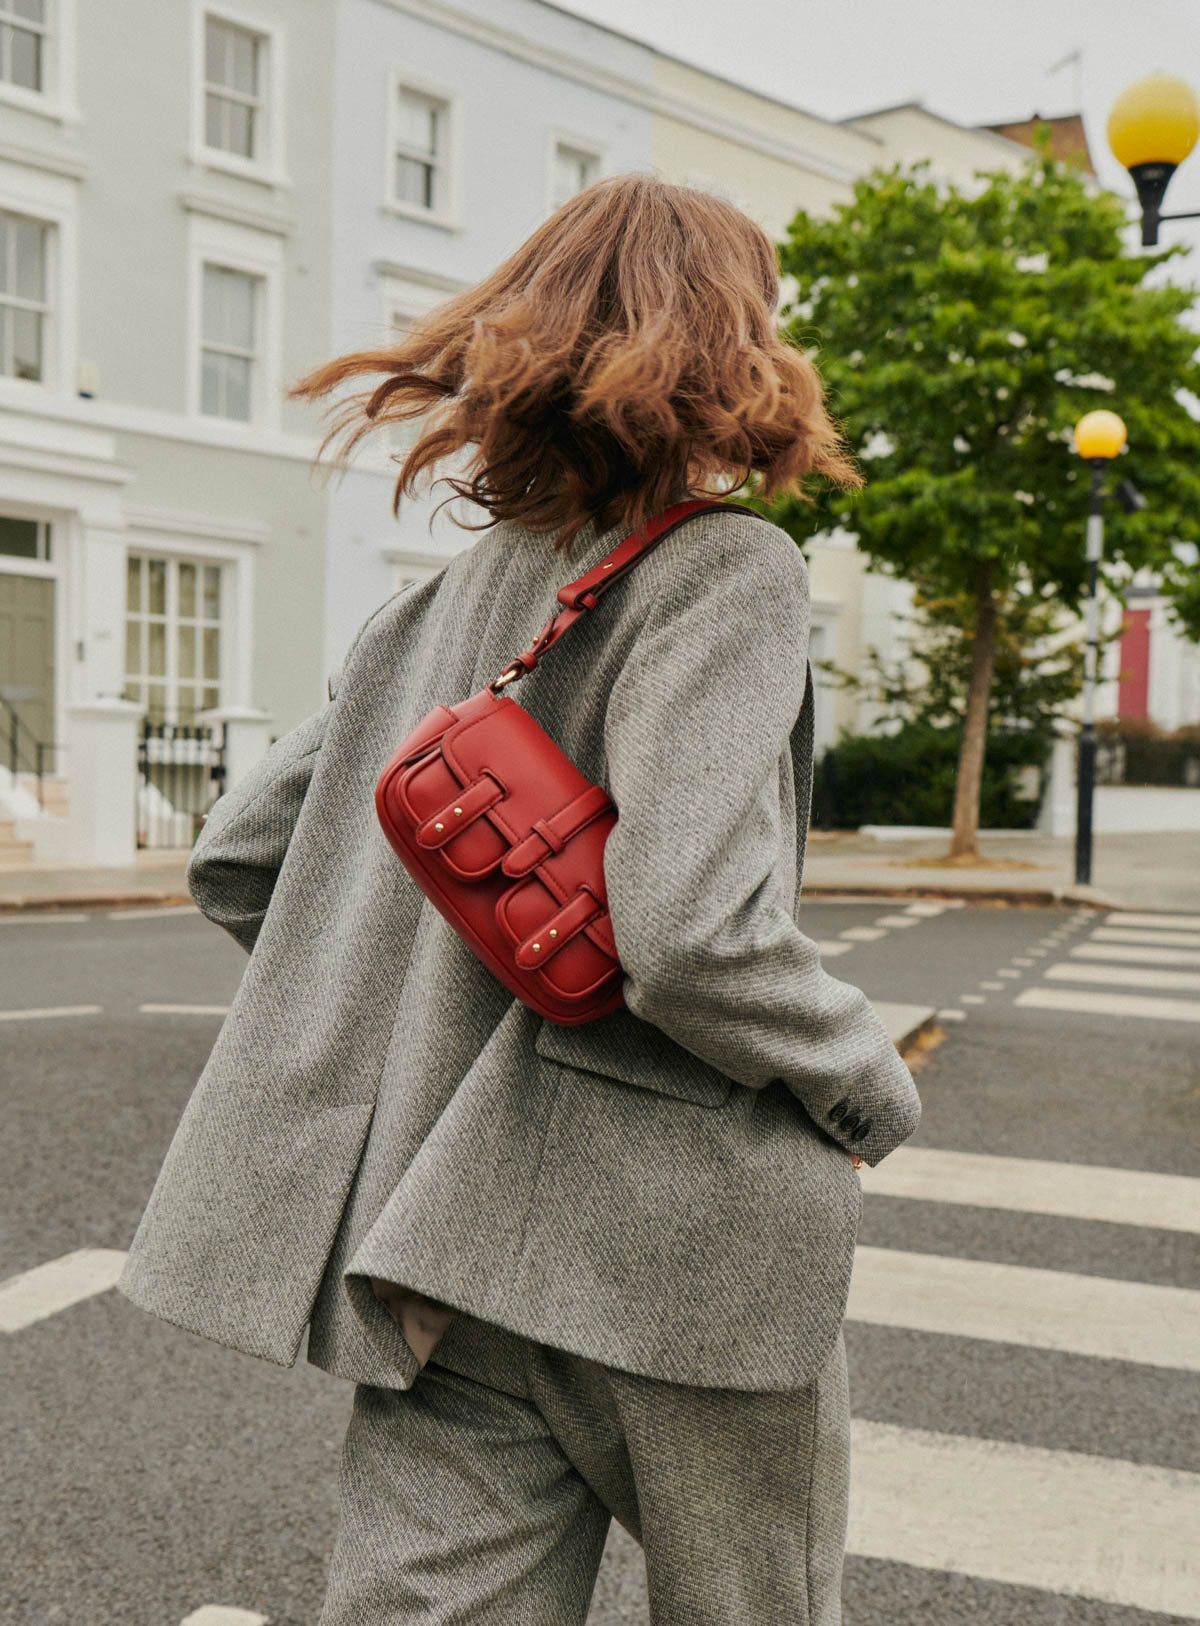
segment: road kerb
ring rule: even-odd
[[[19,894],[0,898],[0,914],[88,909],[97,910],[159,905],[166,906],[190,904],[194,901],[188,892],[178,891],[146,891],[102,893],[77,893],[53,895]]]
[[[1100,912],[1126,907],[1119,899],[1091,888],[1069,886],[1059,888],[940,886],[922,882],[908,884],[858,883],[848,880],[835,883],[828,882],[805,884],[802,889],[803,899],[814,901],[837,898],[924,899],[934,900],[951,899],[986,905],[1032,906],[1061,908],[1069,905],[1092,908]]]

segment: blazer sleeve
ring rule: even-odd
[[[190,855],[186,875],[190,892],[203,914],[226,930],[248,952],[252,951],[264,918],[320,751],[331,706],[327,705],[273,743],[260,760],[210,810]]]
[[[786,753],[804,695],[811,614],[807,568],[793,541],[776,527],[732,517],[704,527],[706,546],[681,548],[611,692],[604,724],[609,787],[619,814],[603,855],[608,901],[627,1006],[687,1049],[750,1089],[782,1079],[820,1128],[872,1166],[913,1133],[921,1105],[910,1073],[863,991],[823,970],[817,945],[795,923],[791,885],[779,885],[778,855],[795,844],[781,829],[781,778],[792,770]]]
[[[185,874],[191,894],[204,914],[231,934],[249,952],[253,950],[303,804],[341,684],[369,630],[402,600],[415,608],[435,591],[445,569],[429,579],[406,586],[374,610],[359,628],[341,662],[327,680],[328,703],[272,745],[251,771],[213,805],[196,842]]]
[[[248,953],[253,950],[309,784],[342,676],[372,616],[359,630],[338,667],[327,679],[328,703],[274,743],[248,773],[211,807],[189,857],[185,878],[194,901],[208,918],[224,928]]]

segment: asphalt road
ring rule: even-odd
[[[917,1065],[925,1117],[912,1145],[863,1175],[866,1196],[848,1334],[855,1426],[855,1490],[845,1588],[845,1626],[1161,1626],[1200,1619],[1200,1571],[1184,1573],[1197,1526],[1200,1262],[1194,1219],[1200,1145],[1200,921],[1128,922],[1084,912],[816,901],[805,906],[804,928],[826,946],[827,968],[879,999],[938,1007],[945,1037]],[[0,1620],[24,1626],[174,1626],[207,1607],[246,1612],[207,1618],[215,1626],[315,1626],[335,1529],[338,1456],[352,1391],[302,1360],[288,1372],[166,1326],[111,1291],[90,1290],[0,1336],[5,1472],[0,1478]],[[241,950],[193,912],[21,918],[0,920],[0,1054],[6,1134],[0,1139],[0,1183],[6,1195],[0,1276],[21,1283],[78,1250],[126,1248],[170,1138],[246,962]],[[646,1621],[639,1552],[614,1526],[589,1626]],[[1139,1180],[1106,1170],[1183,1178]]]

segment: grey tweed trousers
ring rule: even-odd
[[[514,1334],[464,1314],[457,1318],[410,1390],[357,1385],[340,1468],[340,1517],[320,1626],[584,1626],[612,1517],[640,1542],[645,1555],[651,1626],[840,1626],[842,1569],[848,1510],[850,1421],[843,1334],[811,1384],[792,1391],[744,1391],[686,1386],[625,1372]]]

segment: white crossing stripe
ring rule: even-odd
[[[899,928],[903,929],[913,927],[920,923],[920,917],[901,914],[886,914],[877,918],[873,923],[877,926]]]
[[[269,1617],[255,1612],[229,1606],[210,1605],[199,1608],[182,1619],[181,1626],[267,1626]]]
[[[1200,1371],[1200,1292],[1013,1265],[863,1246],[857,1250],[846,1315],[853,1321],[1024,1346],[1180,1370]]]
[[[1200,931],[1200,916],[1168,913],[1156,913],[1112,912],[1105,917],[1104,924],[1108,926],[1150,927],[1161,929],[1184,930],[1193,930]]]
[[[979,982],[980,988],[990,991],[1003,991],[1005,987],[1005,983],[995,980],[988,980]]]
[[[138,1006],[139,1013],[152,1014],[197,1015],[226,1015],[229,1009],[228,1005],[203,1005],[150,1003]]]
[[[938,1021],[948,1021],[953,1022],[965,1020],[966,1012],[953,1008],[943,1008],[936,1012]]]
[[[1072,958],[1132,963],[1153,963],[1169,965],[1200,965],[1200,950],[1111,944],[1086,941],[1072,948],[1069,952]]]
[[[861,926],[845,929],[839,933],[839,938],[853,942],[869,942],[878,940],[887,936],[886,929],[878,927]]]
[[[119,920],[137,920],[149,918],[168,917],[183,915],[197,915],[201,912],[195,904],[180,904],[116,909],[107,912],[107,918]]]
[[[108,1249],[81,1249],[0,1282],[0,1331],[13,1333],[86,1299],[112,1289],[120,1275],[126,1256],[125,1251]]]
[[[969,1575],[987,1581],[1035,1588],[1143,1610],[1191,1618],[1200,1606],[1195,1565],[1197,1531],[1200,1527],[1200,1475],[1072,1452],[911,1429],[857,1419],[852,1426],[852,1476],[847,1550],[858,1556]]]
[[[1060,989],[1039,986],[1024,990],[1014,1001],[1015,1005],[1089,1014],[1146,1018],[1159,1021],[1171,1020],[1200,1023],[1200,1001],[1160,998],[1153,996]]]
[[[854,945],[850,943],[830,941],[819,941],[817,945],[820,955],[824,958],[835,957],[851,951]]]
[[[935,1015],[934,1008],[902,1003],[876,1000],[872,1002],[876,1014],[880,1017],[892,1041],[899,1045],[928,1024]]]
[[[1105,926],[1097,928],[1090,936],[1095,941],[1153,945],[1168,948],[1200,948],[1200,933],[1180,931],[1168,932],[1139,929],[1131,929]]]
[[[944,900],[917,900],[907,906],[905,913],[919,917],[934,917],[950,909],[965,907],[964,899],[946,899]]]
[[[1186,1176],[916,1147],[903,1146],[890,1153],[878,1166],[861,1170],[865,1194],[966,1205],[1200,1234],[1200,1179]]]
[[[36,1008],[29,1008],[7,1011],[0,1011],[0,1022],[80,1016],[99,1014],[103,1008],[98,1005],[81,1005],[75,1006]]]
[[[986,1003],[986,995],[967,993],[959,996],[960,1003],[965,1004],[982,1004]]]
[[[1075,981],[1106,985],[1151,988],[1163,991],[1200,991],[1200,972],[1179,971],[1154,967],[1064,962],[1049,966],[1044,973],[1048,979]]]

